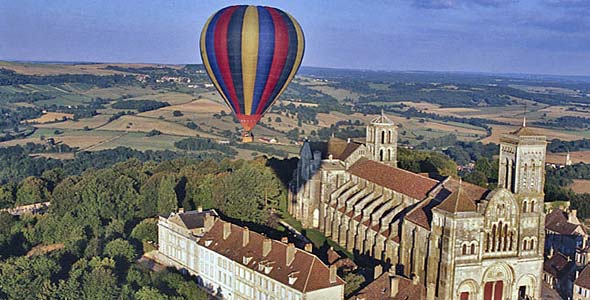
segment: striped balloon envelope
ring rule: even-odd
[[[296,20],[288,14],[276,8],[259,6],[238,5],[224,8],[212,15],[206,23],[201,34],[200,44],[201,56],[209,76],[228,106],[234,113],[244,129],[246,135],[250,135],[252,130],[264,114],[284,91],[295,75],[302,61],[304,50],[304,37],[302,29]]]

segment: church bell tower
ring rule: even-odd
[[[398,139],[397,126],[382,111],[380,116],[372,120],[370,124],[367,126],[366,139],[366,144],[368,151],[368,155],[370,159],[392,165],[397,167],[397,137]]]

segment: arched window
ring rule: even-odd
[[[382,149],[380,149],[380,161],[384,161],[384,150]]]
[[[383,130],[381,136],[381,144],[385,144],[385,130]]]
[[[391,161],[392,159],[392,150],[390,149],[388,149],[388,160]]]
[[[523,213],[525,213],[527,212],[528,201],[526,199],[523,203],[523,209],[522,207]]]
[[[533,239],[531,239],[530,244],[530,250],[534,250],[535,246],[535,240]]]
[[[462,255],[466,255],[467,253],[467,244],[463,244],[462,247]]]
[[[388,143],[392,143],[392,132],[390,129],[388,132]]]
[[[473,255],[475,254],[475,243],[472,243],[470,247],[470,254]]]
[[[523,241],[523,245],[522,250],[527,250],[528,244],[528,239],[524,239]]]
[[[534,200],[532,200],[530,204],[530,212],[533,212],[533,214],[536,210],[536,201]]]

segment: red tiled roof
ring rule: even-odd
[[[588,289],[590,289],[590,265],[587,265],[579,274],[578,278],[574,281],[574,284],[581,287]]]
[[[430,218],[427,216],[426,211],[428,209],[427,204],[428,204],[433,200],[429,200],[431,201],[421,203],[421,204],[408,213],[408,215],[404,218],[407,220],[428,230],[430,230]]]
[[[359,148],[362,144],[353,141],[349,142],[338,138],[333,137],[327,142],[316,142],[309,144],[313,149],[321,152],[324,159],[329,158],[330,155],[332,155],[333,159],[342,160],[346,160],[355,150]]]
[[[426,299],[425,288],[420,284],[413,284],[412,280],[399,276],[395,276],[399,279],[398,290],[397,294],[393,297],[391,297],[391,275],[386,272],[379,277],[364,288],[348,299],[378,300],[422,300]]]
[[[477,211],[476,201],[484,199],[489,190],[467,182],[459,182],[453,179],[450,179],[445,183],[444,188],[450,192],[450,195],[445,199],[436,207],[442,210],[453,213],[462,212],[472,212]]]
[[[408,171],[367,159],[361,159],[350,167],[349,172],[354,175],[369,181],[418,200],[421,200],[426,198],[428,194],[439,182],[430,178]]]
[[[338,277],[335,283],[330,283],[329,278],[330,269],[312,254],[300,249],[295,249],[294,261],[288,266],[286,264],[286,258],[287,244],[272,239],[271,250],[265,257],[262,252],[264,236],[255,232],[249,231],[249,243],[242,248],[244,229],[236,225],[230,224],[231,232],[225,241],[223,238],[223,233],[224,221],[217,220],[211,229],[199,240],[199,244],[257,272],[263,274],[295,289],[303,292],[307,292],[342,285],[345,283],[342,279]],[[273,268],[268,274],[258,271],[258,263],[262,261],[268,261],[273,262]],[[289,285],[289,274],[298,272],[297,279],[292,285]],[[252,257],[247,265],[244,265],[243,257]],[[208,246],[208,241],[212,241]]]

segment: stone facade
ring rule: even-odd
[[[316,229],[355,254],[372,258],[391,268],[397,275],[410,278],[426,289],[426,299],[451,300],[468,300],[541,299],[541,290],[545,233],[544,228],[543,195],[546,138],[536,134],[525,124],[517,130],[503,136],[501,142],[498,189],[489,190],[451,178],[443,178],[409,172],[396,167],[396,156],[397,142],[389,137],[397,137],[397,126],[382,114],[367,126],[367,136],[364,143],[334,139],[322,144],[305,143],[301,150],[301,158],[290,188],[289,211],[304,227]]]
[[[292,244],[270,239],[245,227],[241,227],[221,220],[213,210],[173,213],[168,217],[159,217],[158,232],[159,243],[157,259],[163,264],[177,268],[197,277],[197,282],[218,299],[235,300],[344,300],[344,282],[337,274],[336,266],[327,266],[311,253],[297,248]]]

